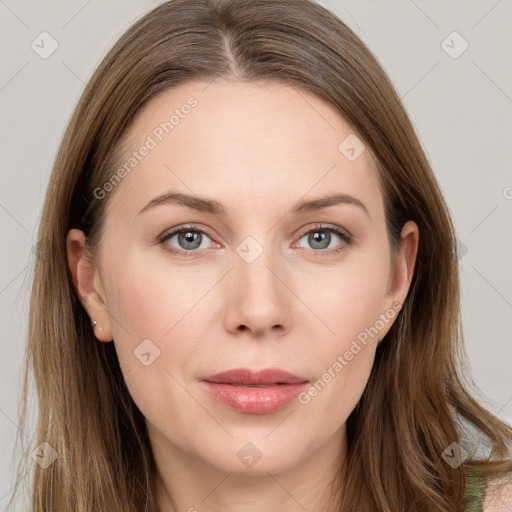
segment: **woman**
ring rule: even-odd
[[[109,52],[89,82],[66,131],[49,184],[39,232],[51,257],[37,256],[31,301],[27,375],[33,369],[38,390],[39,416],[31,510],[216,511],[420,511],[509,510],[512,429],[479,405],[463,385],[463,342],[459,320],[459,282],[454,232],[448,209],[406,113],[387,76],[361,40],[333,14],[308,0],[171,0],[137,21]],[[462,432],[466,424],[476,427],[492,450],[482,459]]]

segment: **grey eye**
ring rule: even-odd
[[[307,242],[310,248],[318,250],[322,250],[334,247],[336,246],[336,242],[335,237],[333,240],[333,235],[342,241],[343,241],[340,236],[331,230],[327,229],[317,229],[319,228],[311,230],[302,236],[300,240],[307,238]],[[334,245],[331,245],[331,242],[334,242]]]
[[[170,234],[166,239],[166,242],[169,243],[172,239],[177,238],[177,248],[186,251],[190,251],[204,248],[208,247],[201,247],[202,242],[209,239],[207,235],[198,230],[190,229],[183,229]],[[168,244],[174,247],[176,247],[175,244]]]

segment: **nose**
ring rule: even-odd
[[[227,296],[225,301],[224,320],[226,329],[230,332],[235,333],[247,332],[259,338],[282,336],[291,330],[291,317],[292,293],[285,283],[287,282],[284,267],[276,265],[275,259],[268,252],[264,251],[254,261],[249,262],[235,253],[233,267],[228,277],[228,286],[224,289]]]

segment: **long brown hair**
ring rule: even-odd
[[[463,511],[467,470],[477,466],[490,473],[512,470],[510,455],[512,429],[481,406],[468,390],[474,385],[468,373],[460,318],[458,262],[456,240],[449,211],[404,107],[385,73],[364,43],[337,16],[309,0],[171,0],[154,9],[136,22],[110,50],[89,81],[74,112],[58,152],[47,191],[38,236],[42,250],[37,250],[31,296],[21,422],[25,426],[30,374],[34,374],[39,409],[34,439],[19,470],[20,478],[27,470],[30,449],[46,441],[59,456],[47,469],[35,464],[30,490],[32,512],[96,511],[157,512],[155,492],[158,476],[142,414],[135,405],[124,382],[113,343],[98,343],[90,326],[90,320],[77,295],[67,263],[66,236],[71,227],[84,230],[92,254],[99,246],[108,198],[99,201],[92,191],[106,183],[116,165],[123,133],[138,110],[157,93],[188,80],[228,77],[249,82],[273,79],[314,94],[342,114],[376,158],[385,204],[390,249],[396,248],[403,224],[408,220],[416,221],[420,232],[419,250],[411,288],[395,323],[378,348],[367,387],[347,422],[348,444],[347,477],[341,501],[341,476],[332,483],[332,511],[457,512]],[[475,426],[487,439],[493,451],[483,461],[471,455],[456,468],[446,462],[441,454],[460,437],[460,420]]]

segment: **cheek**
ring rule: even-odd
[[[382,338],[381,333],[396,316],[396,311],[386,312],[384,308],[387,292],[389,262],[386,258],[362,256],[333,272],[316,276],[315,287],[305,285],[301,291],[305,303],[310,304],[322,323],[317,331],[319,341],[315,345],[315,350],[308,349],[317,371],[311,387],[305,391],[298,401],[304,405],[310,404],[317,414],[331,418],[333,428],[345,420],[357,403],[367,383],[372,368],[377,342]],[[375,254],[384,254],[376,249]]]
[[[311,287],[311,280],[303,283],[299,292],[305,303],[311,304],[311,308],[328,328],[328,336],[323,338],[328,341],[328,350],[341,350],[362,332],[375,325],[384,311],[387,295],[388,271],[387,260],[365,257],[357,260],[329,272],[316,275],[314,281],[315,285]],[[381,330],[380,322],[377,327]]]
[[[114,331],[114,341],[121,369],[131,397],[146,419],[158,425],[175,441],[185,438],[187,434],[186,426],[191,418],[200,416],[203,412],[187,391],[187,373],[194,363],[201,358],[200,346],[193,341],[189,327],[194,311],[189,303],[198,297],[192,297],[190,292],[176,287],[176,280],[171,284],[171,279],[150,279],[148,275],[138,277],[131,273],[131,279],[119,287],[120,316],[124,319],[126,329],[118,326]],[[169,430],[169,424],[174,427]]]
[[[171,330],[175,331],[181,327],[181,321],[190,314],[193,307],[208,290],[209,281],[202,281],[195,276],[193,269],[180,266],[173,268],[168,264],[163,264],[151,262],[151,258],[135,252],[132,256],[125,256],[113,273],[114,277],[109,284],[110,288],[116,292],[112,302],[115,306],[111,311],[118,321],[114,321],[114,330],[119,340],[125,339],[128,332],[139,338],[143,337],[158,340],[163,344]]]
[[[200,347],[192,342],[189,329],[191,318],[195,319],[193,306],[204,291],[198,290],[189,284],[194,280],[185,270],[171,272],[145,264],[137,264],[137,258],[125,258],[108,284],[116,293],[108,307],[111,314],[114,343],[121,367],[131,394],[137,404],[144,410],[154,408],[158,402],[158,396],[162,391],[171,401],[178,388],[173,377],[182,382],[182,372],[197,355]]]
[[[309,387],[298,397],[298,401],[304,408],[305,418],[323,418],[323,429],[327,432],[334,433],[347,419],[357,404],[366,386],[372,369],[377,343],[380,338],[380,331],[383,327],[381,318],[385,286],[385,280],[347,278],[329,294],[325,294],[317,306],[323,320],[333,332],[322,336],[322,341],[316,343],[314,349],[309,348],[309,361],[313,362],[316,371]]]

